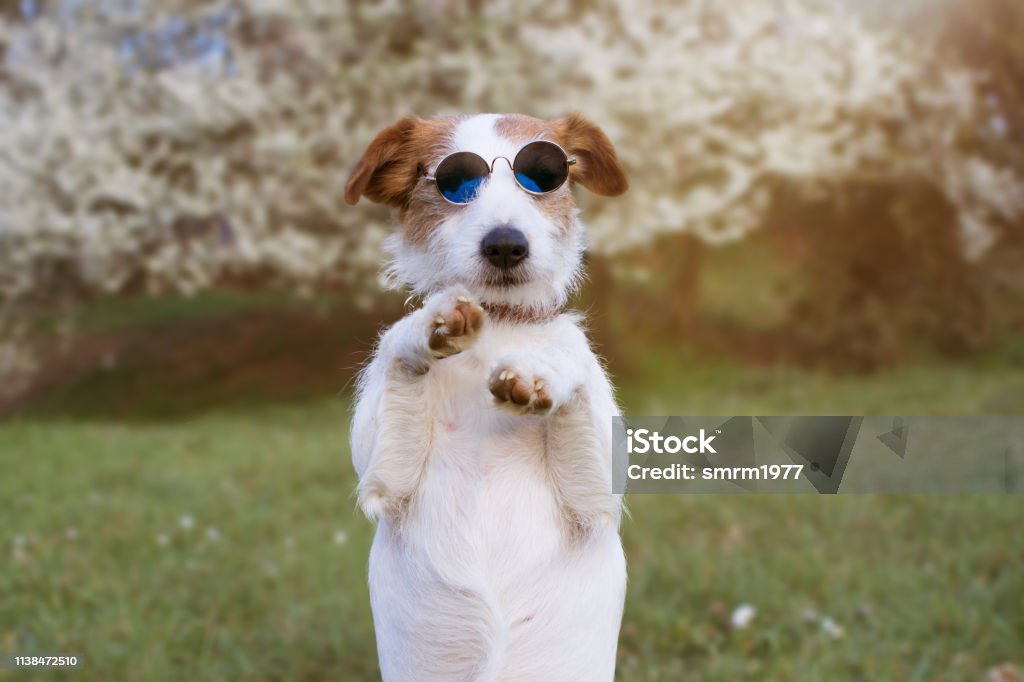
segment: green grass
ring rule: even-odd
[[[957,362],[934,360],[905,364],[872,374],[834,374],[806,371],[791,367],[751,368],[725,358],[718,358],[683,344],[676,347],[649,346],[631,360],[631,368],[625,380],[619,382],[619,397],[632,415],[747,415],[814,415],[823,414],[878,415],[1005,415],[1024,414],[1024,362],[1009,351]]]
[[[346,439],[347,403],[335,398],[296,405],[224,410],[176,421],[127,423],[25,417],[0,426],[0,651],[70,652],[83,655],[83,667],[72,674],[52,673],[48,678],[86,680],[372,680],[378,675],[365,581],[365,568],[372,527],[355,512]],[[631,577],[619,654],[621,680],[980,680],[989,667],[1008,661],[1024,665],[1024,505],[1019,497],[636,496],[623,529]],[[832,378],[791,370],[754,370],[679,349],[653,350],[636,362],[620,393],[630,413],[753,414],[875,413],[967,414],[1021,411],[1024,367],[1000,357],[972,363],[908,366],[865,377]],[[747,630],[728,628],[729,613],[742,602],[754,605],[759,613]],[[833,619],[845,632],[834,639],[801,615],[808,608]],[[0,671],[0,680],[36,679],[26,674]]]
[[[0,432],[3,551],[0,584],[0,649],[79,652],[86,662],[76,679],[115,680],[320,679],[343,672],[357,679],[371,677],[375,667],[364,577],[370,527],[354,514],[351,471],[345,460],[345,411],[340,402],[243,414],[220,413],[182,423],[131,426],[91,423],[30,422],[7,425]],[[22,542],[21,558],[13,547]]]

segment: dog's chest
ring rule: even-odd
[[[501,360],[513,353],[530,350],[542,345],[546,339],[542,334],[528,330],[498,328],[484,330],[475,344],[468,350],[437,362],[425,379],[424,398],[425,407],[434,418],[434,436],[439,442],[451,437],[462,443],[475,443],[486,446],[493,440],[508,446],[528,440],[532,443],[543,430],[543,420],[529,416],[512,415],[496,407],[488,388],[489,375]]]
[[[421,518],[434,528],[447,527],[448,532],[441,534],[455,545],[449,549],[457,553],[470,547],[487,548],[484,562],[498,565],[515,557],[519,565],[525,563],[521,551],[549,551],[545,537],[557,544],[558,507],[545,470],[546,424],[543,417],[511,414],[495,406],[494,399],[488,389],[488,376],[504,356],[543,343],[535,334],[498,333],[485,331],[470,350],[436,363],[425,385],[424,405],[432,424],[428,458],[418,494]]]

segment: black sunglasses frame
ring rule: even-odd
[[[549,194],[561,188],[569,180],[569,168],[577,163],[576,159],[568,155],[562,147],[555,143],[547,140],[535,140],[523,146],[516,154],[512,162],[505,156],[494,157],[489,165],[484,158],[473,152],[465,151],[455,152],[443,158],[438,164],[436,168],[441,168],[444,163],[454,156],[465,154],[476,156],[489,170],[484,178],[492,174],[496,163],[500,159],[505,160],[509,165],[516,183],[523,191],[535,196],[541,196]],[[524,186],[516,175],[515,170],[515,163],[523,152],[534,145],[544,145],[554,147],[565,157],[566,170],[564,179],[556,186],[548,190],[540,192],[534,191]],[[452,205],[463,206],[471,203],[473,199],[463,202],[452,201],[444,195],[438,183],[435,175],[431,175],[424,171],[424,177],[427,182],[434,184],[443,200]]]

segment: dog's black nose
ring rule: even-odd
[[[502,269],[510,269],[514,267],[529,255],[529,243],[525,235],[519,230],[513,227],[503,226],[491,230],[484,237],[481,243],[481,252],[491,264]]]

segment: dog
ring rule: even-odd
[[[385,330],[359,380],[350,438],[359,506],[377,526],[369,560],[369,589],[383,680],[612,680],[626,588],[626,564],[619,534],[621,497],[612,493],[612,417],[618,414],[611,383],[586,338],[581,314],[561,310],[580,282],[584,235],[570,186],[578,184],[598,195],[615,196],[627,190],[627,175],[607,134],[581,114],[550,120],[498,114],[429,118],[405,117],[378,133],[346,183],[344,201],[353,205],[363,196],[392,207],[399,229],[385,240],[387,281],[422,298],[424,305]]]

